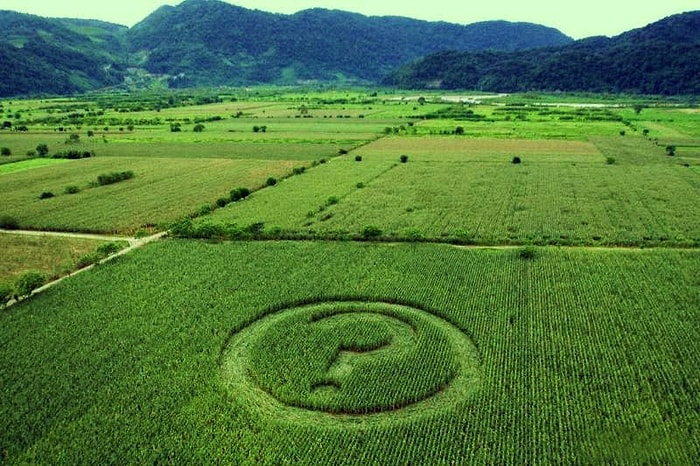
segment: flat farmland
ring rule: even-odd
[[[495,464],[700,464],[700,330],[700,139],[697,110],[658,98],[527,94],[495,97],[481,104],[435,93],[401,95],[397,91],[282,89],[259,88],[92,95],[88,97],[2,102],[8,123],[1,131],[0,181],[0,222],[9,228],[82,231],[141,236],[160,230],[168,235],[29,296],[17,274],[33,270],[60,276],[86,261],[113,253],[117,245],[0,234],[0,299],[0,463],[15,464]],[[91,158],[63,161],[50,156],[68,150],[95,152]],[[13,293],[28,298],[4,307]]]
[[[213,204],[218,197],[227,196],[232,189],[243,186],[253,190],[263,185],[268,177],[281,177],[291,172],[300,162],[296,161],[278,161],[198,158],[97,157],[0,176],[4,193],[2,213],[14,217],[22,228],[52,230],[132,233],[141,228],[150,228],[196,211],[204,204]],[[107,186],[91,187],[99,175],[133,170],[133,179]],[[64,194],[67,186],[76,186],[81,190],[76,194]],[[38,199],[43,192],[55,193],[55,197],[42,200]]]
[[[341,242],[204,242],[167,239],[69,280],[0,315],[0,375],[6,396],[0,397],[0,442],[8,463],[103,463],[115,458],[124,463],[206,463],[212,459],[229,464],[445,464],[620,463],[695,464],[700,456],[697,349],[700,344],[698,254],[697,250],[600,250],[537,248],[527,257],[512,249],[466,249],[443,245],[415,244],[388,245]],[[272,337],[286,345],[267,345]]]
[[[227,222],[243,225],[262,222],[273,229],[283,228],[291,236],[358,238],[367,226],[378,227],[386,239],[419,239],[433,241],[454,241],[479,244],[546,244],[623,246],[662,245],[687,246],[700,244],[700,211],[696,201],[700,196],[700,183],[695,172],[664,155],[662,149],[641,138],[621,138],[597,139],[593,142],[536,140],[500,140],[445,137],[400,137],[383,139],[355,151],[364,158],[357,163],[351,155],[332,160],[333,169],[316,168],[275,188],[277,192],[261,194],[217,212],[201,222]],[[357,174],[368,165],[374,168],[375,177]],[[401,154],[409,155],[408,163],[398,163]],[[514,156],[521,157],[521,164],[511,163]],[[310,186],[326,186],[316,191]],[[276,199],[288,199],[288,205]]]

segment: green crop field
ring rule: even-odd
[[[402,93],[394,90],[334,90],[255,88],[92,95],[73,98],[2,101],[6,122],[0,132],[0,228],[75,231],[142,236],[165,230],[170,236],[111,259],[29,297],[38,277],[59,276],[114,253],[121,245],[69,238],[0,233],[0,464],[447,464],[700,464],[700,124],[700,114],[690,102],[630,96]],[[91,157],[65,161],[70,152]],[[12,296],[28,297],[6,306]]]
[[[299,242],[251,242],[211,244],[181,240],[167,240],[76,277],[2,315],[0,357],[4,396],[0,402],[0,442],[5,459],[15,463],[182,463],[279,464],[406,464],[625,463],[694,464],[700,456],[697,349],[700,344],[698,251],[537,249],[526,255],[519,249],[467,249],[444,245]]]

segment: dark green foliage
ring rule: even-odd
[[[536,257],[537,253],[537,251],[535,247],[531,246],[525,246],[525,247],[518,249],[517,254],[520,259],[528,261],[532,260]]]
[[[45,191],[40,194],[39,199],[42,200],[49,199],[55,197],[55,193],[49,191]]]
[[[0,228],[10,230],[14,230],[19,229],[19,223],[16,218],[9,215],[0,215]]]
[[[171,123],[170,127],[170,131],[173,132],[180,132],[182,131],[180,123]]]
[[[267,132],[267,126],[264,125],[260,126],[257,125],[253,126],[253,132],[256,133],[260,132],[264,133]]]
[[[40,144],[36,146],[36,151],[39,157],[45,157],[49,154],[49,149],[47,144]]]
[[[217,207],[222,208],[226,206],[229,202],[231,200],[226,198],[220,197],[222,198],[218,198],[216,202]]]
[[[403,163],[407,163],[408,159],[408,155],[401,155],[400,158],[400,162]]]
[[[515,164],[520,164],[522,161],[520,157],[518,156],[514,156],[512,160],[512,163]]]
[[[299,175],[305,173],[306,169],[306,167],[295,167],[293,170],[293,174],[295,175]]]
[[[201,124],[198,124],[194,126],[193,131],[196,132],[202,132],[205,130],[205,126]]]
[[[10,148],[6,147],[2,147],[1,149],[0,147],[0,155],[4,156],[8,156],[12,155],[12,152]]]
[[[97,247],[96,252],[102,256],[106,257],[110,255],[115,254],[123,248],[119,243],[113,242],[108,242],[101,245]]]
[[[94,157],[94,152],[90,151],[68,150],[69,151],[64,151],[53,154],[51,158],[56,159],[68,159],[73,160]]]
[[[15,287],[17,295],[20,297],[24,297],[28,296],[36,289],[42,287],[46,279],[42,273],[31,271],[23,273],[17,280]]]
[[[372,225],[368,225],[363,228],[362,233],[362,237],[367,240],[377,239],[384,233],[379,227]]]
[[[244,199],[250,195],[250,191],[248,188],[240,187],[233,190],[232,190],[230,194],[230,198],[231,202],[235,202]]]
[[[606,164],[611,165],[612,165],[616,163],[616,159],[615,158],[611,156],[607,156],[606,159]]]
[[[361,162],[362,160],[362,156],[360,155],[356,155],[355,157],[355,161],[357,162]]]
[[[676,146],[674,145],[667,145],[665,149],[668,156],[675,156],[676,148]]]
[[[80,136],[81,135],[73,133],[75,134],[71,134],[67,140],[64,142],[67,144],[75,144],[80,142]]]
[[[340,202],[340,198],[337,196],[332,196],[328,198],[326,204],[327,206],[331,206],[339,203]]]
[[[0,282],[0,308],[3,308],[9,301],[13,299],[14,295],[14,287],[8,283]]]
[[[67,194],[76,194],[80,192],[80,188],[78,186],[74,185],[69,185],[71,186],[67,186],[64,191],[66,195]]]
[[[102,174],[98,176],[97,180],[97,184],[101,186],[108,185],[127,180],[131,179],[136,175],[131,171],[124,171],[122,172],[114,172],[107,174]]]
[[[277,183],[277,179],[274,177],[269,177],[266,181],[266,186],[271,187],[276,185]]]
[[[385,82],[405,88],[424,88],[439,80],[444,89],[472,89],[497,92],[558,91],[623,92],[641,94],[682,94],[697,95],[700,91],[700,12],[691,12],[669,17],[639,30],[634,30],[613,38],[595,37],[584,39],[568,45],[508,53],[491,51],[474,53],[442,52],[426,57],[393,73]]]

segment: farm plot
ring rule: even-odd
[[[700,184],[695,172],[669,159],[660,148],[641,138],[627,138],[620,145],[609,139],[597,139],[595,144],[577,141],[493,140],[485,139],[402,137],[384,139],[357,150],[348,158],[339,158],[327,167],[314,169],[275,188],[275,192],[265,192],[217,213],[210,221],[245,224],[262,223],[279,233],[293,237],[349,238],[366,237],[367,228],[373,228],[375,237],[485,244],[512,244],[663,245],[688,246],[700,244],[699,204]],[[407,164],[398,163],[401,154],[408,154]],[[354,154],[362,154],[362,162],[353,162]],[[364,174],[365,167],[375,167],[372,174]],[[516,153],[522,164],[511,163]]]
[[[126,233],[168,222],[196,211],[204,204],[212,205],[219,196],[228,196],[230,190],[242,186],[255,189],[263,185],[269,176],[280,177],[290,173],[301,162],[281,160],[273,161],[256,160],[119,157],[97,157],[2,176],[3,193],[2,214],[14,217],[22,228],[52,230]],[[124,171],[133,172],[134,178],[106,186],[93,186],[100,175]],[[41,199],[43,193],[52,193],[53,197]]]
[[[700,344],[698,250],[596,250],[537,248],[531,250],[458,248],[446,245],[297,242],[209,243],[166,239],[74,279],[0,314],[0,374],[4,396],[0,398],[0,443],[5,463],[14,464],[42,462],[93,463],[201,463],[213,460],[235,464],[438,464],[629,463],[694,464],[700,462],[700,416],[697,351]]]

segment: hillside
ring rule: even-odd
[[[64,19],[49,19],[7,11],[0,11],[0,64],[0,96],[8,96],[30,94],[67,94],[119,84],[123,79],[120,69],[125,60],[124,35],[126,27],[95,21]]]
[[[394,68],[424,55],[445,49],[474,50],[494,49],[511,50],[569,43],[571,39],[554,29],[532,24],[495,21],[464,26],[439,22],[429,22],[397,17],[369,17],[337,10],[311,9],[291,15],[282,15],[247,9],[214,0],[189,0],[176,7],[162,7],[129,31],[130,51],[147,57],[141,65],[151,72],[181,77],[172,82],[176,85],[241,84],[270,82],[292,84],[300,80],[344,80],[377,81]]]
[[[585,39],[563,46],[513,52],[444,52],[430,55],[391,74],[384,83],[406,88],[470,89],[487,91],[510,92],[538,90],[543,91],[559,91],[625,92],[643,94],[700,94],[700,10],[669,17],[640,29],[633,30],[612,38],[598,37]]]
[[[161,7],[131,29],[113,24],[90,20],[44,18],[8,11],[0,11],[0,51],[5,65],[1,71],[0,96],[35,94],[70,94],[123,84],[127,67],[140,68],[158,76],[168,78],[169,86],[178,87],[275,83],[294,84],[304,80],[344,82],[377,82],[388,73],[405,63],[434,52],[447,49],[470,51],[489,49],[510,50],[568,43],[572,40],[555,29],[532,24],[495,21],[464,26],[440,22],[430,22],[398,17],[370,17],[336,10],[310,9],[291,15],[281,15],[234,6],[217,0],[188,0],[177,6]]]

